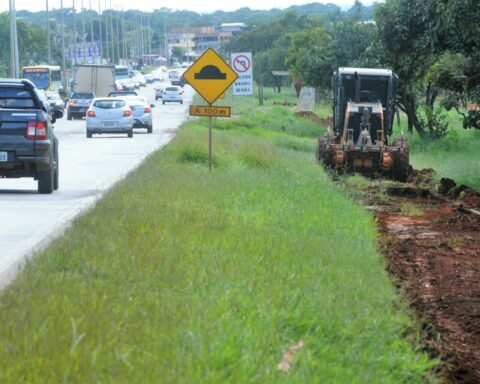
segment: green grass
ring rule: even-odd
[[[410,141],[410,160],[413,167],[417,169],[430,168],[434,169],[438,178],[445,177],[453,179],[459,184],[465,184],[480,191],[480,174],[478,165],[480,161],[480,153],[478,149],[480,145],[480,131],[472,129],[462,129],[462,123],[461,116],[454,111],[447,112],[447,120],[449,123],[449,132],[445,138],[433,140],[421,140],[416,132],[412,134],[407,133],[407,118],[402,114],[400,127],[395,121],[395,134],[399,134],[402,129]]]
[[[310,149],[314,143],[298,120],[279,113],[277,123],[260,112],[251,116],[253,126],[243,126],[245,119],[239,118],[237,129],[230,123],[215,121],[213,172],[208,171],[206,155],[208,151],[206,121],[190,121],[168,147],[156,153],[105,196],[93,210],[74,222],[68,232],[30,262],[14,283],[0,294],[0,383],[88,382],[143,383],[389,383],[428,381],[428,370],[434,363],[419,351],[416,329],[404,305],[396,295],[377,248],[374,219],[355,204],[341,188],[333,183],[315,162]],[[290,373],[278,372],[277,366],[286,350],[302,339],[306,345],[295,356]],[[277,127],[292,122],[286,133]]]
[[[480,154],[479,150],[480,144],[480,131],[471,130],[466,130],[460,127],[460,123],[458,121],[457,124],[452,126],[452,130],[446,138],[438,140],[425,142],[419,139],[417,135],[410,135],[411,151],[411,162],[414,167],[419,169],[426,168],[434,168],[438,177],[447,177],[453,179],[459,184],[465,184],[480,191]]]

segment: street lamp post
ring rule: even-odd
[[[92,57],[92,64],[94,64],[94,56],[95,58],[94,49],[94,40],[93,23],[93,19],[92,4],[91,0],[89,0],[90,21],[90,28],[91,40],[90,38]]]
[[[63,77],[62,81],[63,89],[66,90],[66,85],[65,81],[66,77],[66,70],[65,49],[65,44],[64,27],[64,23],[63,4],[63,0],[60,0],[61,14],[61,29],[62,49],[62,65]]]
[[[117,61],[116,62],[115,51],[114,33],[113,24],[113,17],[112,4],[112,0],[110,0],[110,31],[111,43],[112,58],[112,62],[114,65]]]
[[[46,7],[47,27],[47,46],[48,60],[48,64],[51,65],[52,63],[51,44],[51,37],[50,26],[49,9],[49,5],[48,0],[46,0]]]
[[[105,29],[105,36],[106,34],[105,43],[105,52],[106,52],[105,56],[108,64],[110,61],[109,43],[109,39],[108,22],[106,10],[107,10],[107,0],[105,0],[103,13],[105,13],[104,17]]]
[[[86,41],[85,22],[85,11],[84,7],[83,0],[81,0],[82,20],[82,34],[83,54],[83,58],[82,62],[85,64],[87,55],[86,54],[87,49],[86,48]]]
[[[74,31],[74,48],[73,63],[74,67],[77,63],[77,53],[78,55],[77,48],[77,28],[76,17],[75,0],[73,0],[73,13]]]
[[[100,51],[100,61],[102,64],[103,52],[103,41],[102,22],[101,5],[101,1],[99,1],[98,5],[99,23],[100,41],[99,47]]]
[[[10,25],[10,60],[11,58],[10,65],[10,77],[15,78],[19,78],[20,73],[19,72],[18,44],[17,33],[16,19],[15,0],[9,0]]]

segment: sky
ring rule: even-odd
[[[109,8],[129,10],[127,9],[138,9],[150,13],[153,9],[165,7],[174,10],[188,10],[200,13],[210,13],[217,10],[232,11],[244,7],[248,7],[252,9],[267,9],[276,8],[285,9],[292,5],[301,5],[316,2],[312,0],[232,0],[158,0],[106,0]],[[16,10],[28,10],[33,12],[45,10],[46,4],[46,0],[14,0]],[[347,9],[354,5],[354,0],[328,0],[319,2],[324,3],[330,3],[335,4],[343,9]],[[91,1],[93,9],[98,10],[99,2],[102,10],[105,5],[105,0],[83,0],[83,4],[85,8],[89,8]],[[80,9],[82,0],[63,0],[63,7],[71,7],[74,1],[76,9]],[[0,0],[0,12],[6,11],[10,8],[7,0]],[[60,8],[60,0],[48,0],[50,9],[56,8]],[[363,0],[362,5],[370,5],[376,1],[373,0]]]

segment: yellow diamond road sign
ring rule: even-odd
[[[184,79],[210,104],[211,104],[224,93],[227,88],[237,79],[238,75],[213,49],[210,48],[201,55],[183,74]]]

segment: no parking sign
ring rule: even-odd
[[[253,71],[252,52],[244,52],[240,53],[231,53],[231,65],[232,69],[236,72],[238,76],[237,80],[233,83],[233,95],[236,96],[249,95],[253,95]]]

